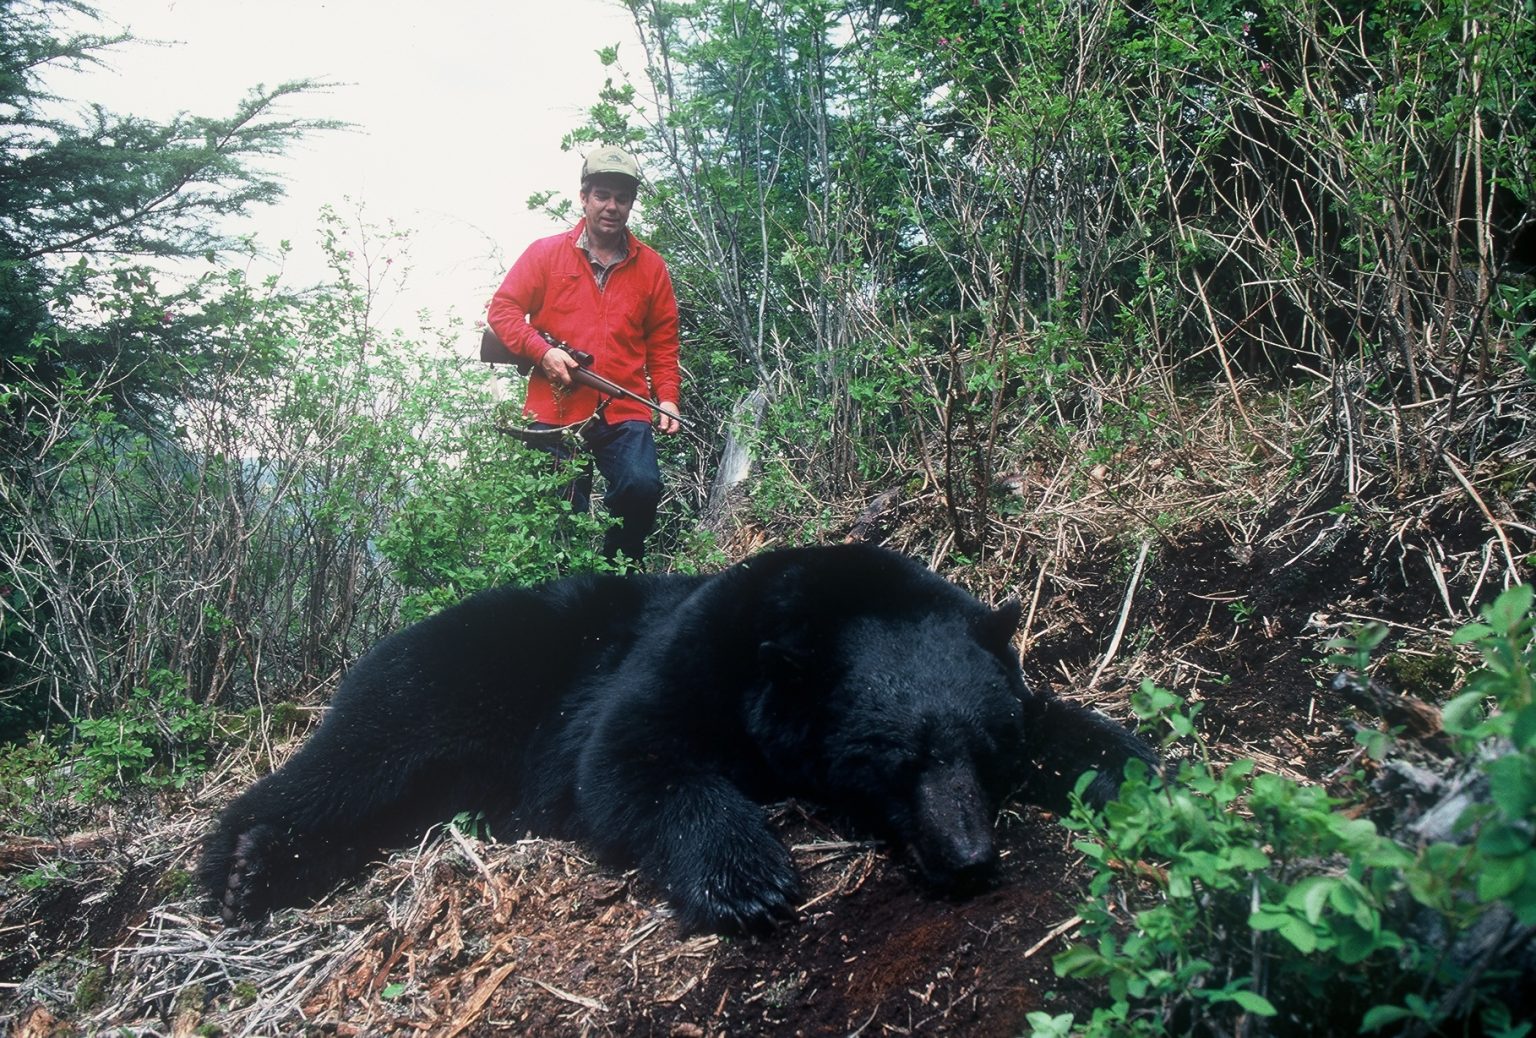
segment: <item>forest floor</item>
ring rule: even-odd
[[[62,878],[29,892],[9,883],[0,915],[0,1024],[23,1036],[91,1034],[585,1035],[1020,1035],[1031,1010],[1084,1011],[1098,993],[1054,976],[1051,961],[1074,937],[1084,876],[1071,834],[1034,808],[1009,807],[998,821],[1003,868],[993,887],[964,901],[934,898],[887,848],[835,828],[810,805],[782,804],[772,814],[806,880],[799,917],[767,939],[680,938],[657,893],[632,876],[594,866],[575,846],[543,840],[488,844],[444,829],[308,909],[283,911],[254,932],[224,929],[189,883],[199,841],[216,809],[251,779],[253,753],[223,761],[194,791],[112,809],[96,828],[46,841],[0,844],[0,871],[63,859]],[[1371,762],[1356,749],[1353,726],[1381,727],[1330,692],[1327,642],[1371,620],[1389,627],[1380,676],[1406,693],[1434,698],[1449,691],[1465,661],[1448,648],[1450,635],[1515,574],[1529,580],[1531,483],[1530,466],[1499,494],[1479,470],[1417,499],[1370,503],[1368,494],[1304,492],[1277,469],[1229,467],[1219,479],[1150,458],[1128,459],[1085,489],[1039,471],[1022,473],[1007,492],[1028,504],[991,562],[947,573],[988,601],[1016,592],[1027,607],[1020,654],[1030,682],[1126,720],[1129,694],[1145,678],[1203,704],[1202,731],[1218,762],[1252,758],[1263,769],[1324,784]],[[937,504],[918,495],[842,526],[915,555],[942,554]],[[774,539],[759,532],[740,535],[738,550]],[[1173,514],[1180,522],[1137,523],[1129,517]]]

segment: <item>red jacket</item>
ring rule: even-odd
[[[592,370],[621,386],[662,403],[678,404],[680,385],[677,303],[667,266],[657,252],[628,233],[628,256],[609,275],[604,290],[600,292],[586,254],[576,246],[584,226],[580,224],[570,231],[535,241],[516,262],[493,297],[486,317],[491,328],[512,353],[537,363],[551,347],[538,334],[539,330],[595,356]],[[595,389],[575,385],[557,398],[551,382],[536,372],[530,379],[523,413],[536,421],[564,425],[590,417],[600,399]],[[610,423],[631,419],[650,421],[653,414],[641,404],[618,397],[607,406],[603,416]]]

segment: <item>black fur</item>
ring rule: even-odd
[[[229,805],[207,842],[201,876],[228,919],[249,918],[320,895],[379,853],[462,811],[484,811],[494,833],[515,837],[527,832],[578,840],[610,863],[636,867],[666,893],[685,929],[759,932],[792,915],[800,890],[788,852],[768,828],[760,805],[792,796],[818,802],[911,851],[923,875],[940,888],[964,887],[987,875],[996,861],[991,825],[1000,800],[1022,783],[1027,797],[1060,808],[1078,775],[1090,768],[1102,771],[1089,796],[1101,802],[1112,795],[1125,760],[1155,756],[1135,735],[1095,713],[1027,690],[1009,641],[1020,616],[1015,602],[994,611],[913,561],[882,549],[855,545],[767,552],[713,576],[577,577],[534,588],[490,590],[385,639],[349,673],[320,729],[288,762]]]

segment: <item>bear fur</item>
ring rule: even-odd
[[[1012,791],[1059,809],[1082,772],[1099,771],[1087,795],[1098,803],[1111,798],[1128,759],[1156,760],[1143,741],[1106,717],[1026,688],[1010,639],[1020,619],[1017,600],[993,610],[912,560],[868,545],[772,550],[714,575],[577,576],[536,587],[490,589],[384,639],[349,671],[318,731],[285,763],[227,806],[206,843],[200,875],[227,920],[249,919],[320,896],[373,859],[460,812],[482,812],[492,832],[508,839],[533,834],[577,841],[614,866],[636,868],[667,897],[685,931],[762,932],[793,915],[800,891],[790,854],[767,824],[762,804],[803,797],[910,852],[920,874],[938,889],[962,889],[984,879],[995,863],[993,816]]]

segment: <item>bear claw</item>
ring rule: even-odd
[[[256,890],[255,880],[260,876],[261,838],[257,830],[252,830],[241,834],[236,841],[219,906],[220,916],[227,923],[235,923],[258,914],[253,903]]]
[[[800,883],[787,853],[776,840],[765,833],[758,854],[741,853],[673,885],[673,894],[685,932],[707,931],[764,935],[796,916],[800,893]]]

